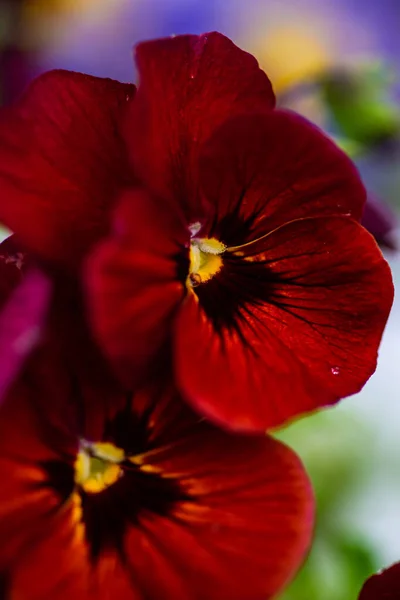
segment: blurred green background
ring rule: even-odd
[[[396,247],[400,243],[397,216],[400,206],[400,107],[399,96],[400,46],[400,4],[398,0],[241,0],[10,0],[0,0],[0,97],[3,104],[11,102],[35,75],[50,68],[66,68],[127,81],[134,79],[131,46],[141,39],[188,32],[198,33],[216,29],[226,34],[242,47],[255,54],[273,82],[279,104],[299,111],[325,129],[355,161],[361,172],[369,194],[369,207],[364,222],[381,244],[393,269],[395,284],[400,284],[400,262]],[[302,570],[279,600],[355,600],[362,583],[369,574],[400,557],[400,306],[396,301],[381,350],[378,370],[361,394],[344,401],[337,407],[303,419],[275,434],[297,451],[304,461],[314,484],[318,507],[318,515],[314,546]]]

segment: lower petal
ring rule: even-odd
[[[225,598],[232,600],[263,600],[273,597],[288,581],[300,565],[310,544],[313,527],[313,496],[309,480],[297,456],[287,447],[270,437],[250,437],[233,435],[213,426],[204,419],[200,419],[184,404],[174,388],[164,383],[148,395],[147,413],[152,433],[149,451],[142,456],[143,463],[148,465],[166,481],[177,482],[183,494],[164,514],[143,510],[138,516],[138,526],[128,528],[125,540],[126,556],[132,575],[145,598],[169,600],[218,600]]]
[[[339,399],[358,392],[375,370],[379,345],[393,299],[393,288],[389,269],[372,237],[356,222],[340,217],[297,220],[276,230],[258,241],[238,249],[230,267],[228,258],[219,278],[207,288],[199,288],[199,298],[191,293],[178,314],[175,344],[177,379],[186,398],[202,413],[219,422],[240,430],[262,430],[279,425],[300,414],[335,402]],[[216,295],[212,306],[209,296]],[[230,309],[230,321],[225,320]],[[232,312],[232,302],[237,308]]]

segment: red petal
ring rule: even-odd
[[[189,411],[168,387],[148,397],[139,414],[146,414],[150,402],[154,412],[148,417],[151,424],[150,450],[141,459],[168,480],[177,481],[189,497],[187,501],[177,502],[170,515],[159,516],[143,511],[139,519],[140,526],[128,530],[126,547],[133,580],[137,582],[145,597],[169,600],[203,599],[260,600],[274,596],[293,574],[300,564],[309,545],[313,524],[313,502],[310,484],[298,458],[285,446],[270,437],[248,437],[234,436],[212,426]],[[137,407],[139,398],[134,398],[133,408]]]
[[[124,145],[119,134],[119,125],[134,91],[133,86],[80,74],[61,71],[54,71],[41,76],[30,87],[20,102],[3,113],[0,123],[0,184],[2,192],[0,200],[0,220],[18,234],[20,241],[31,251],[50,261],[73,262],[80,258],[94,240],[107,230],[108,214],[118,188],[126,183],[129,176],[124,151]]]
[[[231,116],[250,110],[271,110],[274,106],[275,100],[269,80],[259,68],[255,58],[236,47],[229,39],[218,33],[211,33],[200,36],[188,35],[142,43],[135,49],[140,81],[135,101],[132,105],[127,141],[132,153],[135,166],[148,186],[162,197],[179,198],[185,205],[191,192],[197,195],[196,182],[197,159],[200,144],[206,140],[216,127]]]
[[[0,544],[0,572],[15,561],[15,557],[20,557],[23,549],[41,536],[50,516],[61,504],[60,498],[54,489],[47,485],[46,470],[41,466],[51,461],[64,461],[72,463],[76,452],[78,439],[66,430],[69,419],[68,403],[70,399],[64,386],[65,378],[60,378],[60,370],[55,371],[51,355],[46,355],[43,361],[35,362],[35,368],[25,373],[13,387],[1,408],[0,417],[0,530],[0,539],[8,542]]]
[[[376,368],[377,351],[393,298],[393,288],[389,269],[371,235],[354,221],[341,217],[321,218],[294,221],[274,231],[257,242],[244,246],[236,253],[227,252],[223,267],[217,276],[196,288],[199,299],[192,293],[186,300],[178,316],[176,336],[176,370],[179,384],[186,397],[201,412],[236,429],[263,430],[283,423],[294,416],[331,403],[360,390]]]
[[[72,600],[110,600],[110,598],[121,598],[121,600],[142,600],[143,596],[137,591],[136,584],[132,579],[119,553],[110,549],[95,563],[91,561],[84,535],[84,527],[79,521],[80,511],[74,497],[55,517],[48,519],[47,527],[34,546],[28,547],[26,552],[20,555],[12,574],[10,585],[14,597],[32,600]]]
[[[117,371],[130,386],[143,376],[143,370],[165,341],[170,330],[172,318],[185,292],[184,281],[178,278],[179,258],[189,241],[189,231],[182,226],[179,220],[175,222],[163,203],[158,206],[143,192],[126,192],[122,198],[117,212],[114,236],[96,249],[88,262],[86,276],[89,306],[88,313],[99,341],[107,354],[116,366]],[[188,266],[188,259],[183,255],[181,259]]]
[[[365,191],[354,165],[342,151],[316,127],[295,113],[280,111],[273,111],[262,115],[256,114],[237,117],[224,124],[202,150],[200,173],[202,189],[210,205],[206,223],[201,233],[205,237],[216,237],[228,245],[238,245],[256,238],[294,219],[332,214],[340,214],[360,220],[365,199]]]
[[[400,597],[400,563],[398,563],[376,575],[374,575],[368,579],[364,585],[359,597],[359,600],[398,600]]]

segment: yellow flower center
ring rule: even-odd
[[[120,464],[125,458],[125,454],[123,450],[110,443],[90,443],[82,440],[80,449],[75,464],[75,483],[86,492],[91,493],[99,493],[112,485],[123,476],[123,471]]]
[[[221,256],[226,249],[226,246],[215,238],[192,238],[191,242],[190,253],[189,284],[194,287],[211,279],[215,274],[219,272],[223,264]]]

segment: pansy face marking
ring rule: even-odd
[[[195,223],[188,228],[192,235],[190,246],[190,261],[188,283],[191,287],[195,287],[210,280],[215,275],[220,271],[223,265],[223,260],[222,256],[226,249],[225,245],[215,238],[207,238],[195,237],[201,227],[199,223]]]
[[[81,439],[79,452],[75,464],[75,482],[79,488],[88,493],[98,493],[103,491],[112,485],[125,474],[120,464],[125,460],[125,452],[111,443],[91,443]]]

